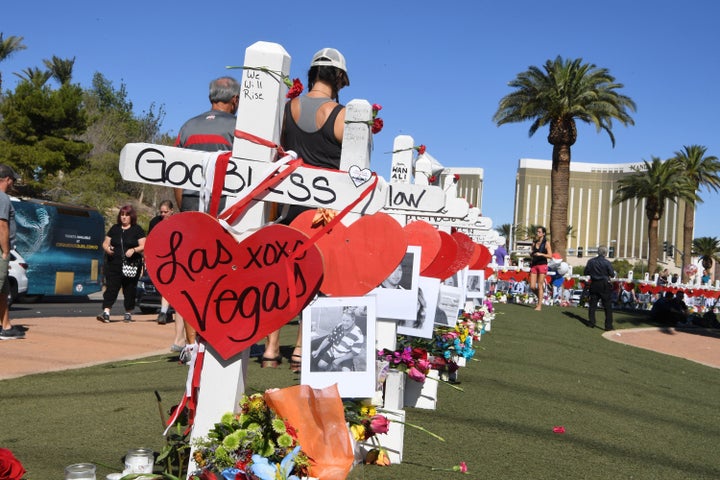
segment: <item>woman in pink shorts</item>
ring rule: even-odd
[[[535,309],[540,312],[544,295],[545,280],[548,270],[548,259],[552,257],[552,248],[546,237],[546,228],[541,226],[537,228],[536,236],[533,242],[531,252],[530,288],[536,295],[539,300]]]

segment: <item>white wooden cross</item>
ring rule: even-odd
[[[369,165],[369,129],[366,122],[371,120],[371,107],[366,100],[354,100],[347,105],[345,133],[340,167],[350,171],[332,171],[300,167],[276,186],[262,194],[233,227],[235,231],[247,231],[261,227],[265,222],[265,201],[342,210],[355,201],[369,179],[365,170]],[[286,90],[282,78],[289,74],[290,57],[280,44],[257,42],[246,49],[236,129],[278,144]],[[125,145],[121,153],[119,167],[124,180],[188,189],[200,190],[213,181],[204,177],[219,154],[142,143]],[[227,362],[208,348],[204,360],[195,420],[191,440],[205,436],[224,413],[236,410],[245,387],[249,350]],[[223,189],[229,207],[247,194],[274,170],[275,150],[236,137]],[[375,213],[386,205],[387,185],[380,177],[378,183],[370,195],[351,209],[357,215]]]

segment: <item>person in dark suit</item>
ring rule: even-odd
[[[590,277],[590,293],[588,319],[588,326],[594,328],[596,324],[596,320],[595,315],[598,303],[598,300],[602,300],[605,313],[605,330],[610,331],[614,329],[613,324],[612,305],[611,301],[612,287],[610,281],[615,275],[612,265],[606,258],[608,250],[606,246],[602,245],[598,247],[598,255],[587,262],[584,272],[585,275]]]

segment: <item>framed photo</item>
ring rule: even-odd
[[[416,316],[421,249],[419,246],[408,246],[406,254],[391,275],[369,294],[375,296],[377,304],[376,311],[379,318],[403,320],[414,320]]]
[[[323,388],[337,383],[340,397],[372,397],[376,388],[375,367],[375,332],[376,314],[374,297],[321,297],[303,310],[302,325],[303,338],[301,379],[302,383],[317,389]]]
[[[460,309],[463,307],[465,299],[464,290],[457,287],[440,284],[438,302],[436,313],[435,324],[453,327],[456,325]]]
[[[483,298],[485,295],[485,285],[484,270],[466,270],[466,298]]]
[[[437,307],[437,303],[439,296],[440,280],[435,278],[420,276],[418,290],[416,318],[413,320],[399,320],[397,326],[397,333],[399,334],[423,338],[432,338],[433,332],[435,314]]]

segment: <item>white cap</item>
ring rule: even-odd
[[[337,50],[333,48],[324,48],[315,53],[312,59],[311,66],[333,66],[343,71],[347,74],[346,62],[344,56]]]

